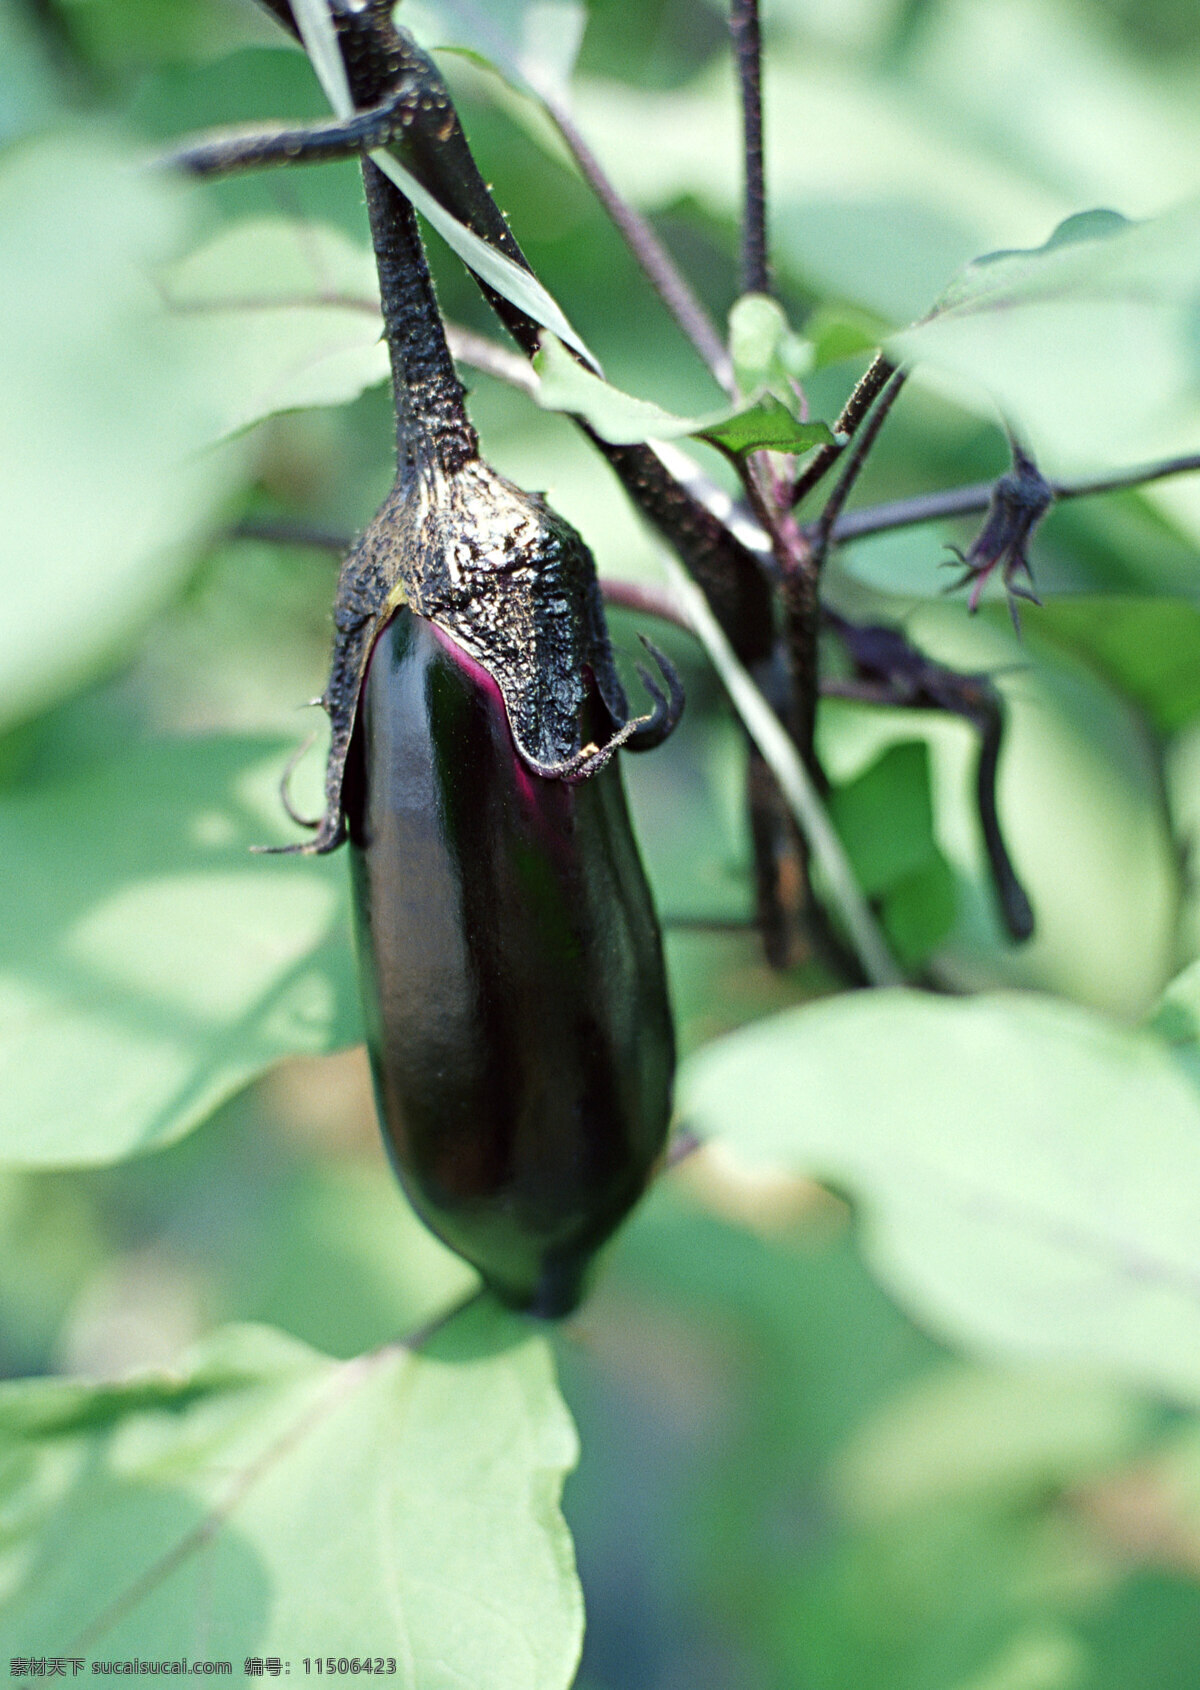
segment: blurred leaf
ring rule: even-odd
[[[1044,0],[957,0],[937,8],[936,21],[898,71],[939,104],[948,137],[964,129],[986,138],[990,153],[1059,188],[1066,210],[1089,205],[1118,205],[1139,216],[1196,191],[1195,157],[1200,140],[1200,119],[1182,54],[1156,74],[1117,42],[1103,14],[1113,0],[1071,6]],[[1146,45],[1158,7],[1150,0],[1135,9],[1138,44]],[[993,244],[1016,245],[1011,236]],[[1190,0],[1182,0],[1194,25]],[[986,75],[967,73],[986,66]]]
[[[0,1174],[0,1369],[7,1378],[43,1368],[51,1355],[65,1315],[85,1283],[106,1262],[110,1241],[98,1220],[90,1194],[69,1187],[67,1183],[6,1168]]]
[[[347,927],[343,867],[337,861],[297,857],[252,858],[248,848],[278,829],[277,781],[284,749],[268,740],[178,740],[135,746],[124,756],[0,797],[0,848],[7,866],[0,893],[0,1157],[27,1166],[106,1162],[154,1148],[194,1127],[225,1098],[283,1054],[327,1050],[359,1038]]]
[[[874,350],[882,339],[883,327],[878,319],[848,307],[817,307],[805,321],[805,332],[812,344],[814,364],[819,368]]]
[[[369,1163],[321,1161],[264,1190],[260,1204],[248,1215],[236,1247],[222,1252],[220,1302],[226,1319],[276,1325],[329,1354],[348,1357],[398,1331],[414,1328],[479,1286],[475,1271],[439,1241],[415,1216],[381,1150]]]
[[[936,853],[930,785],[930,762],[928,746],[924,741],[908,740],[891,745],[865,770],[849,782],[835,786],[828,798],[829,813],[850,857],[861,888],[868,896],[876,896],[929,864]]]
[[[67,19],[73,34],[91,59],[120,71],[195,57],[215,57],[249,44],[277,44],[279,30],[246,0],[192,0],[184,7],[155,0],[69,0],[55,0]]]
[[[0,270],[6,281],[6,308],[0,321],[0,454],[4,485],[4,521],[0,537],[0,586],[6,609],[0,628],[0,724],[31,713],[73,685],[177,589],[201,536],[242,472],[243,451],[213,454],[213,389],[222,379],[186,325],[166,314],[147,271],[177,250],[185,226],[180,186],[142,169],[135,155],[102,132],[77,130],[68,138],[30,142],[0,159]]]
[[[748,406],[722,408],[702,417],[679,417],[650,402],[628,395],[582,368],[553,337],[543,336],[541,348],[533,364],[540,380],[536,400],[545,409],[582,415],[606,442],[627,444],[653,439],[671,440],[691,435],[718,444],[733,453],[744,453],[761,447],[798,452],[834,439],[824,422],[800,423],[775,396],[766,393]]]
[[[31,1380],[0,1389],[0,1432],[7,1482],[6,1633],[36,1656],[63,1651],[232,1658],[237,1673],[246,1654],[394,1656],[400,1682],[417,1690],[485,1683],[500,1690],[567,1690],[578,1656],[581,1614],[569,1538],[557,1507],[562,1478],[577,1457],[574,1431],[556,1390],[546,1343],[517,1320],[486,1305],[466,1311],[417,1352],[396,1343],[340,1365],[266,1328],[227,1328],[177,1369],[110,1385]]]
[[[1163,769],[1166,800],[1176,847],[1186,864],[1195,863],[1200,849],[1200,723],[1192,723],[1175,735],[1166,752]],[[1200,886],[1192,872],[1183,875],[1177,922],[1176,966],[1200,958]]]
[[[567,89],[588,20],[585,6],[578,0],[488,0],[487,8],[470,0],[407,0],[399,20],[421,40],[435,46],[463,50],[493,66],[513,86],[538,94],[543,91],[556,95]]]
[[[1153,1418],[1142,1403],[1114,1387],[1085,1378],[1028,1370],[1009,1372],[953,1363],[934,1370],[881,1406],[840,1451],[835,1463],[835,1486],[840,1500],[857,1519],[872,1520],[955,1497],[989,1497],[1000,1503],[1036,1502],[1050,1489],[1079,1484],[1137,1452]]]
[[[907,968],[915,969],[937,950],[953,929],[957,913],[957,898],[954,872],[942,853],[936,849],[927,863],[888,888],[881,907],[881,920],[889,941],[899,961]]]
[[[681,1110],[687,1124],[753,1159],[823,1176],[848,1186],[864,1202],[867,1252],[887,1286],[934,1328],[983,1349],[1064,1362],[1082,1361],[1189,1403],[1200,1402],[1200,1099],[1161,1042],[1053,1000],[999,994],[958,1002],[894,991],[856,994],[775,1017],[729,1037],[692,1058],[683,1078]]]
[[[163,275],[163,286],[172,311],[188,320],[198,346],[203,344],[215,367],[237,372],[220,393],[224,413],[215,428],[219,434],[233,433],[277,412],[312,406],[341,405],[387,377],[389,371],[373,253],[326,225],[283,219],[239,219]]]
[[[1189,1572],[1161,1571],[1152,1568],[1137,1571],[1111,1604],[1092,1617],[1084,1635],[1093,1666],[1086,1690],[1124,1690],[1136,1683],[1154,1684],[1155,1690],[1193,1690],[1195,1671],[1193,1650],[1200,1610],[1194,1575]]]
[[[1053,991],[1124,1018],[1139,1019],[1157,999],[1175,967],[1180,888],[1178,853],[1165,816],[1157,751],[1136,712],[1083,663],[1037,640],[1032,615],[1030,638],[1018,640],[1005,613],[972,618],[943,603],[920,606],[905,618],[906,633],[930,657],[966,673],[989,673],[1004,697],[1007,725],[999,769],[998,806],[1008,847],[1036,914],[1038,928],[1031,942],[1014,948],[998,925],[975,802],[978,738],[966,724],[932,712],[883,711],[834,699],[823,700],[819,722],[821,754],[831,778],[840,783],[869,765],[886,745],[921,733],[931,746],[937,844],[957,874],[958,922],[939,960],[958,989],[989,989],[1000,983]]]
[[[1159,732],[1170,734],[1200,714],[1200,608],[1178,598],[1158,597],[1068,595],[1049,600],[1036,617],[1036,633],[1085,657],[1147,714]]]
[[[1149,1019],[1149,1023],[1157,1034],[1172,1044],[1195,1047],[1200,1055],[1200,960],[1190,964],[1167,985],[1160,1000]]]
[[[1049,473],[1062,476],[1088,467],[1127,465],[1194,448],[1200,423],[1200,202],[1134,225],[1105,212],[1069,219],[1038,250],[994,254],[968,266],[928,317],[889,342],[893,356],[907,363],[931,362],[989,390],[1008,421],[1027,439]]]
[[[50,57],[36,29],[33,16],[8,0],[0,9],[0,145],[38,127],[55,112],[58,102],[58,91]]]
[[[736,301],[729,314],[730,348],[738,389],[744,396],[769,391],[789,409],[795,408],[797,393],[795,383],[808,371],[813,361],[813,347],[791,329],[786,314],[776,300],[766,294],[745,294]]]

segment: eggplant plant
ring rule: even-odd
[[[857,1690],[1103,1690],[1194,1678],[1200,1239],[1196,850],[1200,715],[1195,502],[1200,211],[1157,207],[1195,182],[1194,114],[1141,59],[1120,72],[1059,0],[762,7],[757,0],[504,0],[16,0],[0,18],[0,374],[6,474],[0,631],[0,1629],[15,1680],[121,1669],[267,1677],[386,1676],[417,1690],[660,1690],[667,1682]],[[298,701],[323,678],[330,751],[312,820],[280,779]]]

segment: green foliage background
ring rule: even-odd
[[[325,674],[334,565],[327,553],[233,536],[244,515],[354,533],[388,487],[392,430],[357,171],[339,164],[191,190],[136,167],[155,146],[207,124],[324,111],[312,72],[242,0],[0,0],[0,593],[0,1430],[0,1655],[273,1655],[393,1655],[405,1685],[569,1686],[588,1609],[580,1689],[1191,1690],[1200,1680],[1200,922],[1191,864],[1200,817],[1200,480],[1061,506],[1037,535],[1033,566],[1046,601],[1017,640],[1000,605],[973,621],[940,594],[950,523],[878,536],[836,557],[829,591],[846,614],[898,622],[936,658],[997,674],[1011,713],[1000,803],[1039,932],[1016,952],[997,927],[971,800],[969,731],[945,718],[828,700],[819,726],[835,821],[913,979],[982,995],[840,994],[817,966],[772,976],[740,922],[751,908],[740,733],[691,642],[666,638],[690,691],[686,721],[667,748],[626,772],[664,922],[682,1047],[681,1116],[713,1145],[659,1184],[613,1247],[593,1300],[551,1335],[480,1304],[415,1350],[395,1345],[471,1290],[473,1277],[412,1220],[378,1148],[358,1030],[342,862],[250,857],[250,844],[287,837],[274,784]],[[999,474],[1006,459],[993,396],[1033,434],[1053,474],[1091,474],[1200,444],[1200,38],[1187,0],[767,0],[771,221],[780,297],[809,350],[812,415],[832,417],[874,343],[926,314],[962,265],[989,250],[1039,248],[1063,217],[1097,205],[1155,221],[1125,235],[981,268],[899,345],[928,363],[900,401],[863,482],[864,503]],[[618,185],[649,213],[720,320],[737,296],[738,133],[721,8],[704,0],[593,0],[572,86],[576,114]],[[475,150],[530,259],[618,387],[688,417],[721,401],[521,91],[458,53],[444,56]],[[659,581],[658,547],[563,418],[476,376],[471,407],[498,468],[549,496],[589,537],[605,575]],[[492,12],[542,77],[568,74],[580,9],[509,1]],[[434,240],[442,304],[457,322],[491,328],[469,279]],[[403,0],[423,41],[458,39],[432,0]],[[319,786],[319,746],[299,771],[300,800]]]

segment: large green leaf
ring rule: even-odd
[[[228,1328],[209,1341],[181,1368],[110,1385],[30,1380],[0,1389],[0,1429],[6,1533],[1,1572],[4,1653],[230,1659],[240,1679],[246,1657],[276,1655],[303,1677],[303,1656],[394,1657],[394,1684],[415,1690],[487,1685],[490,1690],[567,1690],[580,1648],[581,1607],[570,1541],[557,1505],[563,1479],[577,1457],[573,1427],[557,1393],[547,1343],[514,1318],[485,1305],[467,1311],[418,1351],[398,1343],[339,1364],[268,1328]]]
[[[342,404],[388,376],[373,253],[328,226],[280,218],[239,220],[165,274],[163,286],[173,312],[187,320],[197,345],[204,345],[214,366],[236,372],[217,394],[223,410],[215,425],[220,434],[232,433],[277,412],[312,406]]]
[[[848,1187],[863,1203],[866,1247],[878,1274],[911,1311],[942,1333],[986,1350],[1091,1365],[1188,1403],[1200,1403],[1200,1098],[1161,1040],[1116,1027],[1078,1008],[1039,997],[999,994],[962,1002],[895,991],[853,995],[785,1014],[732,1035],[690,1060],[681,1089],[685,1123],[752,1158],[824,1176]]]
[[[156,1147],[193,1127],[230,1093],[286,1053],[324,1051],[359,1037],[341,862],[292,857],[253,857],[249,847],[280,832],[276,783],[285,750],[269,740],[178,740],[135,746],[121,757],[0,797],[0,1075],[0,1158],[25,1166],[106,1162]]]
[[[0,273],[4,277],[5,307],[0,316],[0,462],[3,466],[4,520],[0,532],[0,724],[31,712],[64,691],[175,591],[199,539],[243,470],[243,451],[211,452],[218,395],[226,378],[185,321],[166,312],[149,270],[175,254],[184,233],[180,186],[143,169],[137,156],[100,130],[77,130],[70,137],[37,141],[10,150],[0,162]]]
[[[1099,466],[1124,465],[1196,448],[1200,424],[1200,200],[1166,215],[1136,224],[1099,211],[1068,220],[1037,250],[994,254],[967,267],[929,317],[890,340],[892,355],[906,363],[930,362],[990,391],[1008,421],[1026,437],[1051,472],[1064,476]]]

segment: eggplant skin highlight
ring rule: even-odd
[[[582,1298],[592,1257],[637,1202],[665,1145],[670,1117],[674,1043],[659,930],[627,810],[617,759],[578,783],[532,773],[517,751],[499,685],[448,634],[407,608],[399,609],[374,643],[342,793],[350,843],[361,988],[377,1103],[391,1157],[415,1211],[509,1305],[550,1318],[569,1314]],[[598,696],[587,703],[601,738],[608,719]]]

